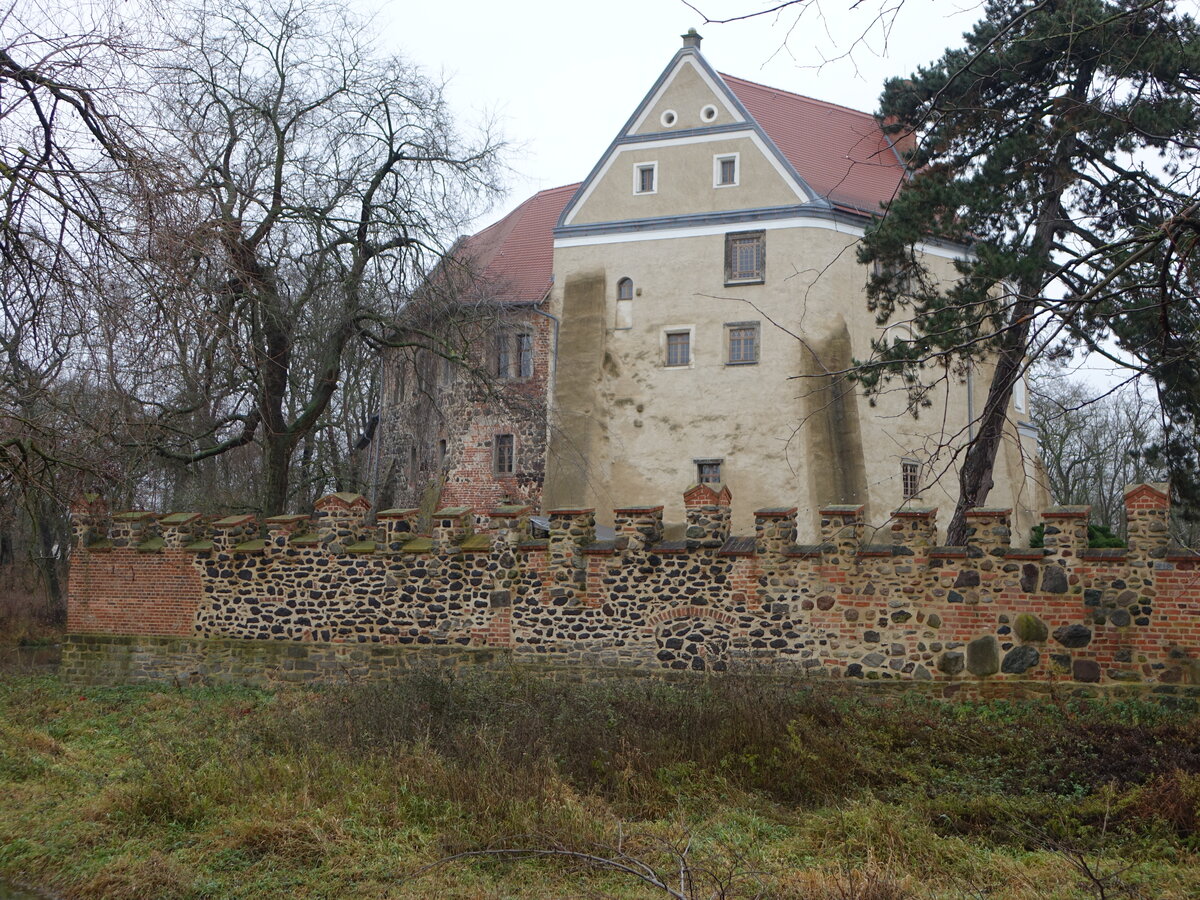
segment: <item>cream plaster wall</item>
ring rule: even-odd
[[[612,164],[594,184],[586,199],[574,212],[569,224],[573,225],[677,215],[801,204],[809,199],[790,185],[749,136],[737,138],[718,133],[703,141],[667,146],[634,144],[618,147]],[[713,157],[734,154],[740,159],[738,185],[714,187]],[[636,167],[657,162],[656,193],[634,193]]]
[[[857,388],[848,408],[856,417],[862,458],[827,458],[848,445],[831,444],[813,413],[829,405],[808,395],[824,386],[796,376],[828,365],[836,336],[848,334],[853,357],[867,357],[870,338],[880,332],[865,302],[866,270],[854,259],[855,236],[815,227],[789,227],[766,231],[766,284],[725,287],[723,234],[557,248],[555,258],[556,285],[550,302],[556,315],[577,302],[572,285],[581,285],[592,299],[601,282],[605,300],[603,334],[588,328],[588,352],[576,358],[560,357],[559,371],[572,367],[569,391],[560,373],[552,425],[546,504],[596,506],[601,521],[608,521],[612,506],[665,504],[667,521],[683,521],[680,493],[695,480],[694,458],[724,458],[723,472],[734,498],[734,528],[737,533],[752,531],[754,508],[792,503],[800,507],[801,540],[815,540],[818,507],[852,498],[834,496],[833,466],[842,466],[865,486],[870,521],[879,527],[901,502],[901,459],[931,460],[937,480],[926,485],[917,504],[938,506],[944,529],[957,494],[954,452],[967,438],[967,391],[964,379],[951,372],[935,393],[935,404],[915,421],[905,412],[902,391],[885,393],[872,408]],[[1017,541],[1045,499],[1026,483],[1015,430],[1001,457],[989,505],[1014,505]],[[761,322],[760,363],[747,366],[726,365],[726,322]],[[692,329],[692,363],[684,368],[664,367],[663,332],[677,328]],[[631,329],[616,329],[616,280],[628,275],[636,286]],[[586,447],[585,466],[555,467],[553,459]],[[982,409],[987,373],[975,373],[975,411]],[[951,272],[950,260],[933,259],[935,271]]]
[[[654,103],[641,125],[631,133],[639,135],[732,124],[738,120],[730,112],[723,99],[719,98],[705,82],[695,64],[685,56],[669,81],[661,98]],[[701,119],[701,109],[708,104],[716,106],[718,113],[715,119],[706,122]],[[675,124],[667,128],[661,121],[662,113],[670,108],[678,115]]]

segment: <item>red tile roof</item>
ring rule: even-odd
[[[539,192],[500,220],[463,241],[455,250],[453,255],[468,264],[480,277],[472,293],[483,293],[489,299],[505,302],[536,302],[542,300],[552,284],[553,229],[561,212],[580,185],[576,183]]]
[[[903,178],[905,170],[875,118],[870,114],[722,74],[721,77],[796,170],[812,188],[836,206],[872,213],[893,198]]]

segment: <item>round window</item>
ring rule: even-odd
[[[703,121],[708,122],[714,121],[718,114],[717,108],[713,105],[709,104],[704,106],[701,111],[701,117]]]
[[[665,127],[671,127],[677,122],[677,115],[675,111],[667,109],[663,112],[660,118],[661,123]]]

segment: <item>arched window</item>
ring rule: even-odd
[[[632,327],[632,317],[634,289],[632,279],[623,276],[617,283],[616,309],[615,328],[620,329],[627,329]]]

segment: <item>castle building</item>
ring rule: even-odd
[[[454,307],[470,310],[474,339],[460,361],[413,349],[394,352],[387,366],[380,504],[466,506],[483,515],[508,499],[550,508],[664,505],[667,522],[684,522],[681,492],[693,483],[726,484],[734,497],[734,531],[752,526],[754,509],[786,500],[799,507],[801,538],[819,533],[819,508],[832,504],[863,506],[866,521],[880,526],[901,505],[952,507],[957,495],[957,467],[988,388],[989,368],[930,370],[932,405],[915,418],[906,412],[902,388],[868,400],[845,373],[883,331],[866,303],[867,268],[856,261],[856,243],[907,177],[899,152],[872,115],[718,73],[705,61],[693,30],[583,182],[540,192],[491,227],[459,242],[452,256],[470,276]],[[989,506],[1010,508],[1017,543],[1048,498],[1039,483],[1035,432],[1027,424],[1024,383],[1014,391],[1006,440],[998,456]],[[917,248],[935,277],[951,277],[962,247],[929,242]]]

